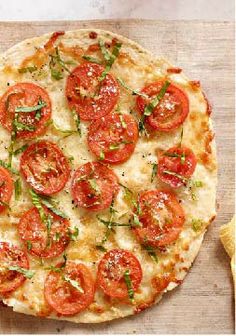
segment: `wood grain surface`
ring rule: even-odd
[[[169,59],[172,63],[182,67],[187,75],[194,80],[201,80],[202,86],[213,106],[213,118],[216,135],[219,167],[218,198],[218,215],[216,220],[210,227],[198,256],[190,272],[182,285],[171,293],[165,295],[161,303],[147,310],[139,315],[98,325],[78,325],[62,321],[56,321],[37,318],[15,313],[9,308],[0,308],[0,333],[21,333],[43,334],[47,333],[86,334],[118,334],[146,333],[151,334],[220,333],[234,333],[234,310],[233,287],[229,265],[229,260],[221,245],[218,236],[219,226],[231,219],[234,211],[234,24],[229,22],[171,21],[115,20],[111,21],[23,22],[0,23],[0,51],[4,51],[21,40],[57,30],[70,30],[82,28],[99,28],[109,30],[123,35],[139,43],[157,56],[163,56]]]

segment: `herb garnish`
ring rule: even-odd
[[[182,127],[180,135],[180,140],[179,147],[183,146],[182,145],[183,136],[184,128]]]
[[[12,271],[15,271],[22,274],[27,278],[30,279],[34,276],[35,272],[27,269],[21,268],[23,267],[15,266],[9,266],[8,269]]]
[[[37,195],[39,196],[42,203],[43,204],[55,214],[59,216],[59,217],[66,218],[67,218],[67,215],[56,207],[58,204],[56,200],[48,196],[49,197],[43,196],[41,196]]]
[[[16,107],[15,110],[16,113],[24,112],[27,113],[36,111],[40,110],[44,107],[48,105],[47,104],[41,100],[40,100],[37,105],[33,106],[27,106],[23,107],[25,106]]]
[[[70,283],[70,285],[74,287],[76,289],[81,293],[84,293],[84,291],[81,286],[77,281],[70,278],[69,276],[65,275],[64,274],[63,278],[66,282]]]
[[[105,159],[105,155],[103,151],[100,151],[99,160],[104,160]]]
[[[155,163],[152,164],[153,168],[152,166],[151,182],[153,182],[155,177],[156,177],[157,173],[157,168],[159,166]]]
[[[188,180],[189,179],[179,174],[169,170],[164,170],[163,173],[165,174],[174,176],[180,179],[184,182],[186,183]]]
[[[27,149],[28,147],[28,145],[26,144],[22,146],[17,149],[13,152],[13,156],[14,154],[15,156],[21,153]]]
[[[117,42],[115,45],[113,49],[111,55],[108,51],[105,46],[104,42],[101,40],[99,40],[99,45],[105,60],[106,60],[106,64],[105,69],[102,73],[98,80],[101,82],[102,81],[103,81],[110,70],[114,62],[119,55],[122,44],[123,43]]]
[[[80,137],[82,133],[81,132],[80,118],[79,114],[77,114],[73,109],[72,111],[73,119],[74,119],[77,131],[79,134]]]
[[[142,116],[139,120],[138,127],[139,125],[139,130],[140,134],[144,133],[146,137],[148,134],[145,125],[145,121],[146,117],[151,115],[158,104],[164,96],[168,87],[169,87],[170,83],[169,81],[165,81],[165,82],[157,95],[145,108],[144,110],[144,114]]]
[[[158,257],[157,257],[155,249],[151,246],[149,245],[144,244],[143,246],[142,244],[142,246],[157,264],[158,261]]]
[[[79,233],[79,231],[78,227],[74,227],[73,232],[70,228],[68,231],[68,234],[70,238],[71,241],[76,241],[78,237]]]
[[[128,293],[129,298],[132,303],[134,302],[134,292],[132,283],[130,275],[130,270],[126,270],[124,273],[124,277],[125,283],[127,287]]]
[[[51,77],[56,80],[59,80],[63,78],[63,72],[64,70],[70,73],[70,71],[66,65],[73,64],[75,63],[71,61],[65,61],[61,58],[58,47],[56,47],[55,50],[55,55],[49,55],[50,59],[49,66],[51,73]]]
[[[101,194],[100,188],[99,187],[96,181],[96,179],[92,178],[87,180],[90,186],[90,187],[94,192],[95,196],[97,196]]]
[[[29,250],[29,252],[32,248],[32,242],[30,241],[25,242],[27,243],[27,250]]]
[[[184,163],[186,159],[186,157],[185,153],[180,154],[176,153],[165,152],[163,155],[165,156],[172,157],[180,158],[181,164],[185,164]]]
[[[107,250],[104,246],[100,245],[96,245],[96,247],[95,245],[96,249],[100,250],[102,252],[106,252]]]
[[[165,81],[161,89],[155,98],[145,107],[144,114],[145,116],[149,116],[151,115],[153,111],[157,106],[160,101],[164,96],[168,87],[169,87],[170,83],[169,81]]]
[[[131,95],[136,95],[141,96],[145,98],[147,98],[147,94],[146,96],[145,94],[131,88],[119,77],[117,77],[118,82],[127,90],[131,92],[133,94]]]
[[[15,199],[18,200],[19,200],[20,196],[22,192],[22,190],[21,181],[19,177],[14,183],[15,193]]]
[[[77,133],[77,130],[68,130],[62,129],[53,122],[53,126],[55,129],[57,131],[65,134],[65,136],[67,136]]]
[[[203,221],[200,219],[192,219],[191,225],[192,223],[192,229],[196,232],[200,231],[203,225]]]
[[[23,73],[28,73],[26,72],[32,73],[34,72],[38,69],[37,66],[27,66],[29,67],[20,68],[19,67],[18,72],[22,74]]]
[[[103,63],[99,60],[95,58],[88,55],[83,55],[82,58],[92,63],[100,64]]]
[[[16,175],[19,175],[19,172],[15,169],[11,167],[10,163],[7,163],[2,160],[0,160],[0,166],[1,166],[7,169],[12,173]]]

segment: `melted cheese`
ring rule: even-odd
[[[183,144],[191,148],[199,159],[193,179],[203,181],[203,187],[194,189],[197,199],[193,201],[189,189],[182,187],[175,191],[176,195],[181,201],[186,217],[184,228],[177,241],[162,252],[157,251],[158,263],[154,262],[147,252],[143,250],[131,231],[124,227],[117,227],[106,244],[107,249],[119,247],[133,252],[140,261],[143,271],[143,278],[139,291],[135,294],[136,308],[126,301],[107,300],[101,290],[97,290],[94,303],[82,313],[72,317],[60,318],[76,322],[99,322],[131,314],[159,300],[163,291],[158,293],[152,283],[153,279],[169,272],[176,274],[174,279],[166,289],[171,290],[182,280],[193,261],[199,249],[207,226],[215,215],[216,164],[214,147],[209,140],[211,129],[206,102],[200,89],[193,89],[188,80],[183,74],[167,74],[167,68],[172,66],[162,58],[157,60],[136,44],[122,37],[98,30],[99,37],[109,42],[114,36],[123,42],[121,54],[112,67],[111,73],[122,78],[132,89],[139,89],[148,84],[166,76],[174,83],[184,90],[188,96],[190,104],[190,113],[184,124]],[[62,80],[57,81],[52,79],[49,72],[48,63],[43,63],[41,70],[34,73],[18,74],[18,67],[33,65],[35,48],[41,48],[48,39],[48,35],[25,41],[6,52],[0,60],[0,94],[2,95],[10,85],[23,81],[33,82],[45,88],[52,101],[52,117],[56,125],[62,129],[71,129],[75,127],[73,118],[68,108],[64,93],[66,74]],[[180,129],[170,133],[157,133],[149,138],[140,137],[133,155],[127,162],[112,167],[119,178],[120,182],[136,192],[152,189],[168,187],[156,179],[151,183],[152,163],[156,163],[158,152],[168,149],[178,143],[180,138]],[[66,251],[68,259],[86,264],[96,277],[97,265],[103,254],[94,247],[103,237],[106,227],[96,219],[96,215],[73,206],[70,191],[71,177],[64,190],[55,196],[59,201],[61,210],[68,215],[72,228],[79,227],[79,239],[75,242],[71,242]],[[43,291],[45,278],[48,272],[45,268],[51,264],[56,265],[62,258],[62,256],[46,262],[42,265],[39,259],[29,256],[30,268],[36,272],[32,279],[28,280],[8,298],[3,300],[16,311],[28,314],[45,316],[51,313],[44,299]],[[53,141],[61,148],[66,156],[73,157],[73,171],[83,164],[97,159],[89,152],[86,139],[88,123],[81,122],[82,136],[75,134],[63,139],[63,134],[49,126],[46,134],[39,138]],[[0,241],[8,241],[22,247],[17,231],[17,225],[22,214],[32,206],[26,184],[23,182],[23,192],[18,202],[12,197],[10,204],[11,210],[0,216]],[[82,50],[86,50],[93,41],[88,38],[89,31],[81,31],[69,32],[59,39],[63,44],[62,59],[72,60],[79,65]],[[135,97],[121,87],[119,106],[121,113],[129,113],[135,108]],[[130,213],[130,207],[124,199],[122,187],[114,204],[120,221],[126,221]],[[9,133],[1,127],[0,132],[0,151],[2,161],[8,157],[7,147],[10,141]],[[204,224],[199,232],[193,231],[191,221],[195,218],[201,219]],[[13,164],[15,168],[19,167],[19,156],[14,157]],[[108,215],[108,211],[102,211],[101,217]],[[49,318],[57,318],[53,311]],[[19,147],[25,142],[18,141]],[[96,53],[94,57],[102,57]],[[43,55],[44,62],[48,59]]]

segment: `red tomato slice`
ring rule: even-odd
[[[69,163],[67,159],[57,145],[51,142],[42,140],[31,145],[25,150],[21,157],[20,164],[20,168],[21,172],[25,179],[35,191],[45,195],[50,195],[58,192],[63,189],[70,176],[70,168]]]
[[[0,99],[0,122],[7,130],[11,132],[13,127],[12,128],[13,119],[17,117],[17,121],[24,127],[30,128],[27,130],[16,130],[17,138],[32,138],[41,135],[45,132],[46,127],[46,123],[51,117],[51,102],[49,96],[45,90],[41,87],[35,84],[31,83],[17,83],[9,88]],[[20,112],[16,113],[15,110],[18,107],[34,107],[39,104],[40,100],[46,104],[46,106],[37,111],[29,112]]]
[[[152,190],[141,193],[138,201],[140,209],[139,214],[139,220],[142,226],[133,228],[135,233],[141,242],[141,243],[145,245],[149,245],[153,247],[159,247],[167,245],[175,241],[178,237],[182,229],[185,219],[184,211],[176,198],[174,194],[167,191],[156,190]]]
[[[114,172],[110,169],[103,165],[97,162],[89,162],[79,167],[76,171],[73,178],[71,190],[72,196],[73,199],[78,206],[92,211],[96,211],[103,210],[109,207],[113,199],[117,194],[119,190],[118,179]]]
[[[184,147],[174,147],[169,149],[161,155],[158,161],[158,177],[164,182],[170,185],[171,187],[176,188],[186,184],[186,179],[189,179],[193,174],[196,167],[197,161],[195,156],[191,149]]]
[[[136,122],[134,118],[128,114],[123,115],[115,113],[107,116],[100,119],[92,123],[89,128],[88,139],[88,143],[89,147],[94,154],[99,158],[102,152],[104,156],[103,162],[114,164],[120,163],[125,161],[129,159],[133,152],[135,148],[138,138],[138,127]]]
[[[13,180],[8,170],[0,166],[0,213],[4,211],[6,208],[6,204],[8,204],[11,198],[13,191],[13,186],[14,188],[13,181]]]
[[[66,95],[70,109],[75,109],[82,120],[92,120],[101,118],[111,112],[117,103],[119,96],[119,85],[113,76],[109,73],[103,81],[98,80],[104,70],[104,67],[100,65],[87,62],[76,67],[68,77],[66,87]]]
[[[64,270],[63,268],[61,272],[51,271],[48,275],[45,282],[44,292],[46,300],[51,307],[58,313],[64,316],[71,316],[76,314],[86,309],[94,300],[95,286],[93,277],[89,269],[84,264],[78,264],[68,261]],[[64,280],[69,278],[71,280],[76,282],[81,288],[82,292],[75,288],[69,281]],[[61,265],[56,266],[60,267]]]
[[[159,103],[150,116],[146,117],[148,124],[154,129],[160,131],[168,132],[177,128],[183,123],[187,116],[189,112],[189,102],[188,98],[184,92],[179,88],[173,84],[170,84],[166,91],[164,96]],[[146,94],[150,99],[145,99],[144,97],[140,96],[137,97],[137,107],[139,111],[143,114],[146,106],[149,104],[154,97],[158,95],[165,81],[157,81],[159,82],[152,83],[148,85],[142,89],[142,93]]]
[[[102,288],[105,293],[106,294],[112,297],[123,298],[128,297],[128,291],[127,286],[125,282],[124,275],[125,271],[129,270],[130,277],[133,291],[137,291],[142,279],[142,269],[140,264],[137,258],[130,252],[125,250],[119,249],[115,249],[106,253],[100,262],[98,266],[97,282],[98,286]]]
[[[42,258],[50,258],[55,257],[59,255],[65,250],[68,245],[70,240],[68,231],[70,226],[69,221],[55,214],[45,207],[43,207],[45,215],[48,216],[49,214],[51,221],[51,228],[48,234],[47,229],[46,223],[42,222],[40,217],[39,212],[35,206],[29,210],[22,216],[18,225],[18,231],[20,237],[27,247],[28,244],[30,244],[30,248],[28,248],[28,252],[33,255]]]
[[[26,255],[22,250],[15,246],[6,242],[0,242],[0,294],[5,295],[15,290],[23,284],[26,279],[24,275],[16,271],[9,270],[8,267],[11,266],[17,266],[25,269],[29,269],[29,264],[28,259]]]

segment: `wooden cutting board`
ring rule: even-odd
[[[69,21],[35,22],[0,22],[0,51],[4,51],[21,40],[57,30],[70,30],[82,28],[99,28],[109,30],[123,35],[130,38],[150,50],[157,56],[164,56],[172,62],[182,68],[191,79],[196,80],[200,79],[203,87],[213,106],[213,117],[216,135],[218,153],[219,169],[218,198],[218,216],[206,235],[202,248],[189,274],[182,285],[171,293],[165,295],[160,304],[136,316],[98,325],[78,325],[62,321],[56,321],[36,318],[15,313],[10,308],[0,308],[0,333],[29,333],[36,334],[45,333],[88,334],[147,333],[152,334],[165,333],[180,334],[191,333],[234,333],[234,311],[233,288],[228,258],[222,247],[218,237],[219,226],[231,219],[234,211],[234,27],[231,22],[171,21],[113,20],[111,21]]]

